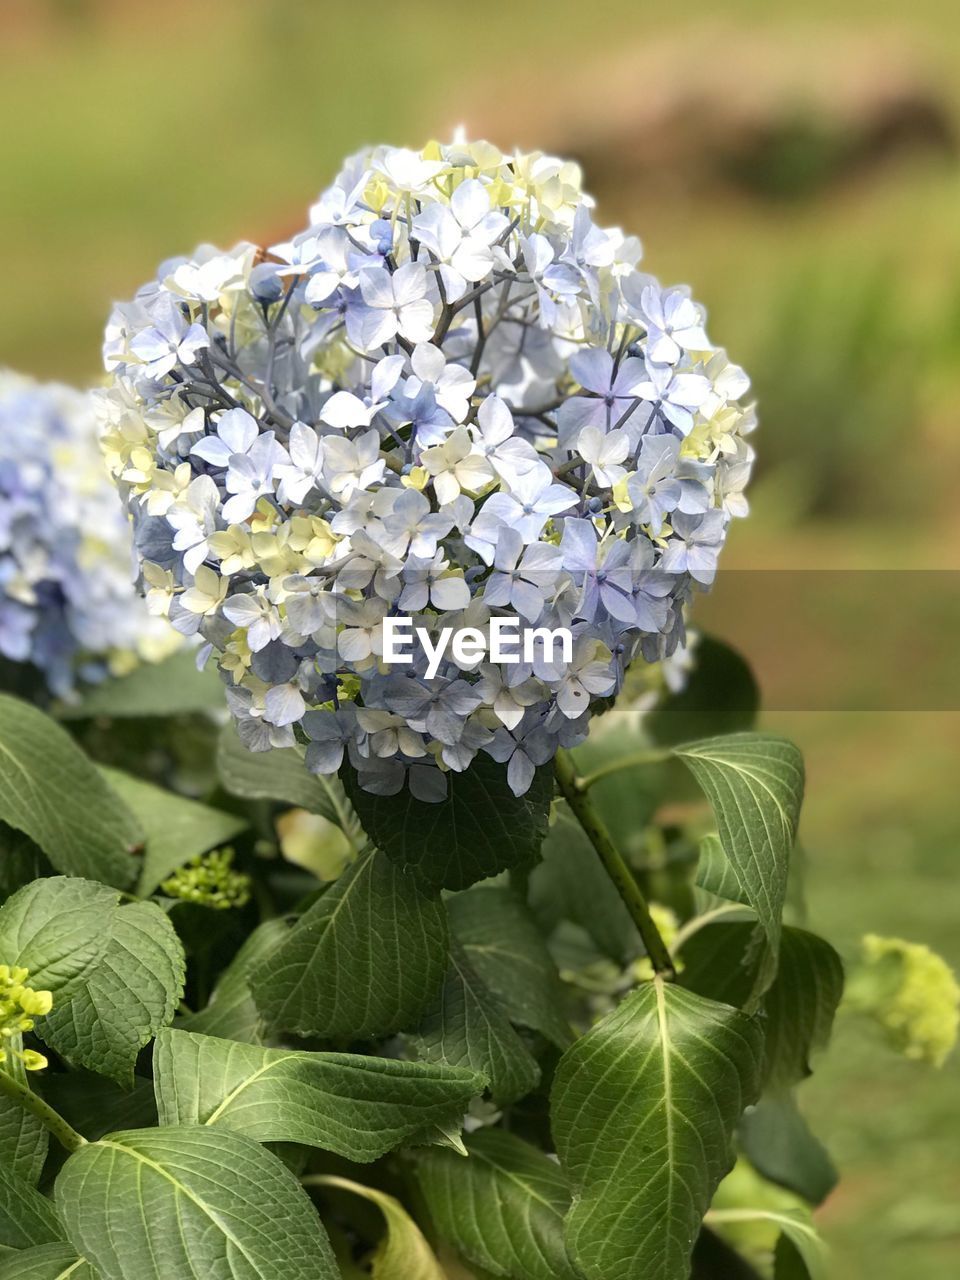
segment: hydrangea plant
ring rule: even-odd
[[[682,286],[665,288],[639,268],[640,242],[596,224],[576,166],[541,154],[504,154],[487,143],[379,148],[353,157],[311,210],[308,228],[266,251],[249,244],[170,261],[111,319],[104,351],[112,382],[100,401],[107,455],[134,519],[145,587],[184,634],[201,633],[216,654],[243,742],[255,751],[307,741],[308,768],[333,775],[346,757],[368,792],[442,801],[450,772],[463,773],[481,752],[504,765],[514,795],[527,793],[537,768],[585,737],[592,710],[619,690],[630,662],[671,656],[683,640],[685,607],[694,591],[710,587],[730,520],[747,510],[743,492],[752,464],[747,378],[706,336],[704,311]],[[430,633],[467,626],[486,640],[496,620],[514,619],[518,634],[563,627],[573,636],[568,655],[537,648],[516,664],[447,654],[432,667],[423,648],[402,668],[384,650],[384,620],[410,614]]]
[[[94,414],[88,396],[66,386],[42,384],[0,369],[0,657],[18,668],[29,663],[56,697],[70,697],[79,682],[100,682],[107,674],[127,671],[140,660],[154,661],[169,654],[178,641],[167,624],[152,618],[137,598],[130,526],[110,483],[98,449]]]
[[[802,1084],[829,1036],[845,983],[839,954],[802,924],[802,863],[792,858],[804,786],[803,758],[791,743],[757,730],[758,692],[745,662],[720,642],[700,635],[693,668],[681,644],[690,593],[707,584],[750,466],[745,377],[708,346],[697,305],[638,273],[636,244],[594,226],[573,165],[463,144],[361,155],[311,210],[311,229],[286,245],[174,260],[112,320],[107,349],[113,377],[101,400],[106,452],[133,514],[144,585],[154,609],[214,649],[235,717],[220,732],[207,714],[175,769],[157,769],[166,711],[186,711],[191,690],[115,691],[110,712],[151,719],[73,736],[35,706],[0,698],[0,1280],[359,1280],[732,1280],[821,1280],[825,1266],[812,1215],[837,1179],[829,1156],[803,1120]],[[942,1063],[956,1037],[959,987],[936,956],[901,939],[869,939],[851,1002],[924,1069]],[[378,646],[401,609],[435,629],[451,617],[481,630],[504,617],[530,628],[559,620],[576,637],[570,660],[390,670]]]

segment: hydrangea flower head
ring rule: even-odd
[[[880,1025],[892,1046],[909,1058],[941,1067],[956,1044],[960,1027],[960,985],[947,963],[927,946],[895,938],[868,934],[863,937],[861,947],[861,965],[855,973],[847,996],[853,1007],[872,1016]]]
[[[109,480],[98,446],[95,417],[88,396],[64,386],[44,385],[0,369],[0,657],[14,664],[29,663],[39,670],[52,694],[68,698],[79,680],[94,682],[111,673],[121,673],[140,660],[158,660],[180,642],[168,624],[151,616],[137,596],[130,524]]]
[[[145,586],[167,595],[172,623],[185,634],[200,632],[217,659],[242,738],[252,750],[303,744],[310,768],[332,773],[347,759],[370,792],[442,799],[449,773],[466,770],[481,751],[505,765],[512,790],[521,795],[558,748],[582,740],[594,705],[616,693],[632,660],[659,661],[683,644],[683,612],[693,592],[710,586],[731,518],[746,513],[743,491],[752,465],[747,378],[706,338],[704,311],[683,288],[665,288],[639,268],[639,241],[596,224],[576,165],[538,153],[506,154],[487,143],[456,142],[415,151],[381,146],[355,156],[310,211],[310,225],[288,242],[265,249],[245,243],[224,254],[208,247],[169,263],[111,318],[104,353],[113,380],[100,401],[108,460],[133,515]],[[434,636],[443,628],[472,628],[486,638],[497,619],[516,618],[521,631],[568,629],[573,649],[516,663],[458,661],[449,650],[434,670],[422,652],[407,666],[384,660],[384,619],[409,614]]]

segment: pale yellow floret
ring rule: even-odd
[[[34,989],[28,985],[29,971],[25,968],[0,964],[0,1068],[12,1060],[18,1061],[28,1072],[43,1069],[47,1064],[46,1058],[36,1051],[22,1049],[22,1036],[34,1029],[34,1019],[48,1015],[53,1008],[53,997],[51,991]]]

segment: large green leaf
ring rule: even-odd
[[[63,1239],[63,1233],[53,1204],[24,1180],[16,1176],[4,1164],[0,1164],[0,1247],[20,1249]]]
[[[69,1062],[107,1076],[122,1084],[132,1086],[134,1068],[139,1051],[173,1018],[183,993],[186,966],[182,945],[167,915],[153,903],[143,902],[122,906],[114,912],[105,951],[65,1003],[55,1005],[51,1014],[37,1023],[37,1034]]]
[[[555,804],[555,816],[543,846],[543,860],[534,869],[530,877],[530,904],[544,931],[550,933],[564,920],[574,923],[587,932],[600,952],[621,965],[641,951],[639,935],[626,907],[582,828],[563,800]]]
[[[68,1159],[56,1182],[56,1201],[69,1239],[80,1255],[89,1259],[104,1280],[195,1280],[198,1276],[236,1280],[339,1280],[336,1264],[318,1215],[295,1177],[278,1158],[252,1140],[222,1129],[194,1127],[125,1131],[80,1149]]]
[[[132,851],[142,843],[143,833],[133,814],[111,789],[64,729],[38,710],[14,698],[0,694],[0,819],[31,837],[60,872],[102,881],[122,889],[129,887],[137,868]]]
[[[536,1061],[512,1025],[504,1008],[473,969],[461,946],[454,939],[451,943],[448,969],[436,1002],[428,1010],[413,1039],[419,1053],[425,1060],[469,1068],[486,1076],[492,1097],[501,1104],[512,1102],[530,1092],[539,1083],[540,1071]]]
[[[119,893],[98,883],[72,877],[52,877],[32,882],[10,897],[0,909],[0,955],[8,965],[26,967],[30,971],[29,982],[36,990],[48,989],[53,993],[55,1002],[64,1000],[102,956],[108,943],[112,921],[119,899]]]
[[[302,755],[295,748],[277,749],[256,753],[248,751],[239,738],[234,727],[230,724],[222,732],[218,748],[217,767],[222,784],[229,793],[245,799],[264,799],[282,802],[320,814],[343,829],[357,849],[363,842],[359,824],[338,779],[311,774],[306,768]]]
[[[693,649],[693,665],[683,689],[661,699],[645,719],[645,727],[655,742],[673,744],[709,736],[717,736],[752,729],[758,713],[760,702],[759,688],[748,664],[739,652],[721,640],[705,635],[699,637]]]
[[[763,999],[765,1039],[765,1088],[783,1093],[810,1073],[810,1054],[827,1043],[843,987],[843,966],[835,950],[823,939],[804,930],[788,926],[782,932],[779,967],[776,978]],[[680,984],[706,997],[736,1005],[746,1005],[756,987],[757,974],[763,963],[763,952],[756,944],[756,926],[750,923],[716,921],[691,934],[680,950],[685,964]]]
[[[276,952],[254,970],[249,980],[254,997],[268,1024],[278,1029],[330,1039],[380,1036],[415,1027],[442,982],[446,958],[446,919],[442,903],[425,893],[412,874],[404,871],[380,853],[372,851],[356,861],[305,913]]]
[[[458,1123],[472,1098],[483,1091],[487,1080],[474,1072],[443,1066],[339,1053],[315,1053],[263,1048],[170,1029],[159,1035],[154,1054],[155,1085],[161,1124],[199,1124],[223,1126],[261,1141],[295,1142],[327,1149],[358,1163],[372,1161],[433,1125]]]
[[[528,907],[509,889],[481,887],[453,896],[447,904],[450,925],[475,973],[501,1004],[511,1021],[539,1032],[562,1049],[574,1038],[565,1011],[564,993],[555,964]]]
[[[812,1073],[809,1062],[812,1051],[824,1047],[829,1039],[835,1014],[843,992],[843,967],[839,955],[827,941],[805,930],[789,927],[783,933],[778,974],[764,1001],[766,1017],[766,1065],[767,1087],[780,1092]]]
[[[78,1258],[75,1250],[67,1243],[50,1243],[32,1247],[0,1259],[0,1280],[99,1280],[85,1260]]]
[[[34,1185],[39,1181],[48,1149],[48,1132],[42,1123],[15,1100],[0,1093],[0,1165],[12,1175]],[[6,1060],[1,1069],[25,1086],[29,1084],[26,1071],[16,1054],[22,1047],[22,1035],[5,1040],[4,1045],[8,1052]]]
[[[767,950],[754,995],[757,999],[775,978],[791,852],[795,839],[803,793],[804,774],[802,757],[796,747],[784,740],[759,734],[743,733],[691,743],[675,749],[701,786],[713,809],[723,849],[736,875],[741,891],[738,899],[754,908],[766,935]]]
[[[748,1108],[741,1120],[738,1132],[738,1142],[740,1149],[757,1171],[766,1179],[795,1193],[814,1205],[822,1203],[837,1184],[838,1175],[827,1151],[809,1128],[791,1094],[762,1098],[755,1107]]]
[[[506,768],[481,753],[466,772],[448,774],[448,798],[436,804],[417,800],[406,786],[394,796],[379,796],[363,790],[349,765],[342,770],[344,786],[368,837],[400,866],[415,868],[424,881],[438,888],[461,889],[508,868],[530,868],[536,863],[547,828],[549,810],[554,788],[552,769],[546,766],[538,769],[528,793],[521,797],[515,796],[506,781]]]
[[[572,1256],[589,1280],[688,1280],[693,1243],[717,1185],[733,1164],[731,1136],[745,1106],[754,1101],[759,1087],[762,1041],[758,1022],[739,1011],[655,979],[642,985],[567,1051],[558,1067],[552,1093],[553,1131],[561,1161],[575,1185],[576,1197],[567,1222],[567,1242]]]
[[[22,832],[18,831],[0,821],[0,905],[15,892],[35,879],[53,874],[52,864],[40,848]]]
[[[386,1222],[387,1232],[372,1258],[370,1274],[373,1280],[448,1280],[435,1255],[417,1225],[397,1199],[374,1188],[364,1186],[339,1176],[315,1176],[307,1179],[307,1184],[351,1193],[367,1200],[379,1209]]]
[[[271,919],[258,926],[248,937],[221,977],[206,1008],[182,1017],[177,1024],[182,1029],[230,1040],[237,1040],[252,1044],[266,1043],[263,1020],[254,1000],[249,983],[250,974],[280,947],[291,931],[282,919]]]
[[[417,1181],[438,1232],[468,1263],[481,1267],[490,1275],[515,1280],[576,1280],[580,1273],[573,1267],[564,1242],[564,1216],[569,1210],[571,1195],[567,1179],[558,1165],[538,1149],[503,1130],[482,1130],[467,1138],[468,1158],[443,1149],[431,1149],[420,1154],[416,1164]]]
[[[139,895],[146,897],[153,893],[161,882],[190,859],[230,840],[247,827],[245,819],[179,796],[114,769],[101,768],[101,772],[115,793],[120,796],[137,818],[145,834],[143,861],[138,888]]]
[[[185,649],[158,663],[143,663],[126,676],[110,679],[85,691],[79,702],[57,708],[61,718],[72,719],[102,716],[122,718],[182,715],[196,712],[221,710],[225,705],[224,687],[213,668],[197,671],[195,651]]]

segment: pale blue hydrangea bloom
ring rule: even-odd
[[[706,338],[704,312],[684,288],[665,287],[638,269],[639,241],[596,225],[576,165],[541,154],[504,154],[489,144],[458,141],[417,151],[382,146],[355,156],[310,211],[310,225],[288,242],[266,250],[250,245],[173,260],[110,320],[104,352],[112,383],[99,399],[107,458],[135,521],[145,583],[184,634],[200,633],[217,658],[241,735],[253,750],[304,744],[309,768],[329,774],[349,760],[365,787],[383,795],[407,786],[421,799],[442,799],[448,773],[466,770],[480,751],[503,763],[518,795],[559,747],[582,740],[595,704],[618,691],[631,660],[660,661],[679,651],[690,595],[711,583],[730,519],[747,513],[743,493],[752,465],[747,377]],[[489,629],[497,618],[574,633],[571,661],[540,650],[524,663],[465,662],[448,652],[430,677],[423,652],[406,668],[384,661],[384,619],[409,612],[423,626]]]
[[[32,664],[55,696],[70,697],[79,681],[96,682],[110,672],[122,672],[139,659],[157,660],[177,646],[178,637],[165,621],[151,617],[137,590],[130,524],[108,475],[98,447],[95,420],[89,397],[66,386],[44,385],[0,369],[0,657],[13,664]]]

